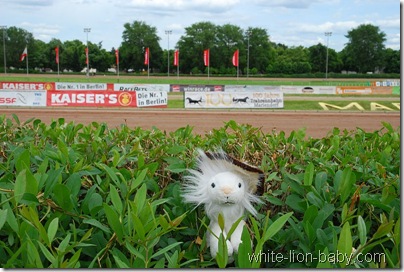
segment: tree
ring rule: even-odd
[[[157,35],[157,29],[141,21],[135,21],[131,24],[127,23],[124,24],[124,30],[122,35],[123,41],[120,48],[121,64],[120,64],[122,69],[134,69],[137,71],[147,69],[147,65],[144,64],[144,57],[145,49],[149,47],[150,53],[150,69],[161,69],[163,64],[162,62],[163,58],[162,50],[159,44],[160,39]]]
[[[24,29],[15,27],[9,27],[6,31],[5,42],[6,48],[6,52],[7,66],[10,67],[20,68],[25,69],[26,65],[25,61],[21,62],[20,57],[25,47],[27,46],[29,58],[31,58],[31,54],[35,54],[34,40],[33,35]],[[2,63],[4,63],[3,56],[3,46],[1,46],[0,52]]]
[[[60,55],[60,69],[63,70],[63,69],[72,70],[76,72],[81,71],[85,66],[85,45],[79,40],[74,40],[72,41],[65,41],[63,45],[63,50],[61,50]],[[91,44],[90,42],[89,45]]]
[[[373,72],[383,67],[383,57],[384,43],[386,40],[385,33],[380,31],[379,27],[368,24],[363,24],[349,31],[347,35],[348,41],[343,51],[344,61],[349,69],[353,69],[361,73],[369,72],[369,71]]]
[[[210,49],[210,66],[214,66],[218,64],[217,57],[221,54],[218,54],[217,49],[216,43],[217,26],[210,22],[199,22],[185,28],[185,35],[181,36],[177,44],[180,51],[180,68],[185,74],[192,71],[202,71],[206,69],[203,62],[203,51],[206,49]]]
[[[312,69],[311,70],[312,73],[325,73],[326,69],[327,55],[327,47],[319,43],[319,44],[312,46],[308,48],[309,52],[309,61]],[[341,72],[342,62],[338,54],[334,49],[328,47],[328,72]]]
[[[245,47],[248,48],[248,42],[249,44],[249,69],[255,68],[261,73],[265,73],[267,67],[269,63],[271,58],[273,58],[273,52],[271,49],[271,45],[269,40],[269,36],[266,29],[262,28],[253,28],[249,27],[245,33],[245,38],[244,36],[245,43]]]
[[[394,49],[387,48],[384,53],[384,55],[385,63],[383,72],[388,73],[400,73],[400,50],[392,50]]]

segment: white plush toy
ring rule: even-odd
[[[209,230],[213,233],[207,232],[208,244],[212,257],[216,257],[218,250],[218,241],[221,231],[218,221],[218,215],[222,214],[224,221],[224,227],[223,234],[226,239],[227,233],[235,222],[243,216],[246,210],[255,216],[257,212],[251,203],[262,201],[255,195],[258,189],[262,189],[262,185],[264,178],[262,170],[256,168],[232,158],[222,151],[216,153],[204,152],[198,149],[199,157],[197,163],[197,168],[189,170],[190,175],[186,176],[184,186],[183,195],[185,202],[196,204],[198,206],[203,204],[205,208],[206,213],[210,220]],[[238,248],[241,242],[241,236],[245,221],[241,220],[237,227],[227,242],[228,254],[230,257],[234,252],[238,252]]]

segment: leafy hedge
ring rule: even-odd
[[[167,133],[158,129],[144,130],[123,125],[118,128],[110,128],[104,123],[93,123],[86,126],[59,119],[47,125],[36,118],[21,124],[16,115],[11,119],[0,115],[0,266],[7,268],[58,268],[193,267],[365,267],[400,267],[400,132],[385,123],[381,131],[369,132],[358,129],[352,132],[335,129],[322,139],[306,138],[304,130],[293,131],[288,137],[283,132],[267,134],[249,125],[239,125],[232,121],[204,136],[194,134],[191,127],[183,127],[172,133]],[[208,150],[220,147],[232,155],[262,168],[266,173],[265,191],[258,218],[247,217],[249,228],[243,232],[243,244],[233,262],[227,264],[226,256],[211,259],[205,237],[208,220],[202,209],[183,204],[180,193],[182,175],[195,164],[194,151],[197,147]]]

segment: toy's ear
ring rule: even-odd
[[[215,160],[226,165],[226,168],[230,171],[234,172],[241,176],[241,177],[246,183],[249,192],[258,195],[263,195],[265,176],[264,172],[260,169],[240,161],[230,156],[223,152],[214,153],[210,152],[205,152],[205,154],[210,160],[215,161]]]

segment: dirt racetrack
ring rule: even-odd
[[[262,129],[265,133],[284,131],[288,136],[291,131],[306,127],[306,135],[315,138],[325,137],[334,127],[338,127],[342,132],[345,128],[350,132],[358,127],[366,131],[371,132],[382,128],[382,122],[388,122],[395,128],[400,127],[400,112],[389,113],[381,112],[346,112],[282,111],[252,110],[248,111],[236,110],[183,110],[161,109],[123,109],[87,108],[83,109],[51,108],[2,108],[0,113],[10,117],[14,112],[22,122],[34,117],[48,123],[59,118],[65,118],[66,122],[74,121],[76,123],[88,124],[94,121],[107,123],[110,129],[126,123],[130,128],[139,127],[146,129],[150,129],[154,126],[163,131],[170,132],[187,125],[194,126],[194,133],[204,135],[214,128],[221,128],[229,119],[241,124],[248,124]]]

